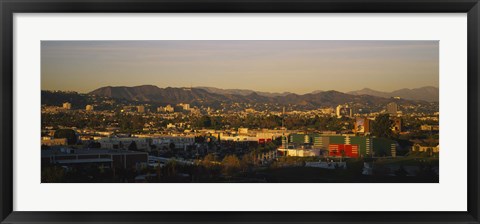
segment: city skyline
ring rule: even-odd
[[[438,87],[438,41],[220,41],[160,41],[42,41],[42,90],[65,90],[86,93],[104,86],[136,86],[148,84],[160,87],[214,87],[224,89],[245,89],[257,91],[277,93],[290,92],[298,94],[304,94],[320,90],[336,90],[342,92],[354,91],[366,88],[384,92],[389,92],[405,88],[413,89],[428,86]]]

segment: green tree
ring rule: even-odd
[[[372,134],[377,137],[392,138],[393,134],[392,130],[391,130],[393,123],[390,119],[389,115],[387,114],[382,114],[377,117],[373,123],[372,128]]]
[[[194,125],[199,128],[210,128],[212,125],[212,121],[211,117],[205,115],[199,118],[195,121]]]
[[[72,145],[77,143],[78,137],[75,131],[71,129],[60,129],[54,132],[54,138],[66,138],[69,145]]]
[[[272,141],[277,147],[282,145],[282,137],[278,137],[276,138]]]
[[[65,175],[64,171],[62,167],[58,167],[54,166],[52,167],[48,167],[42,168],[42,175],[41,177],[42,183],[49,183],[62,182],[64,179]]]
[[[213,165],[215,161],[215,156],[213,154],[209,154],[205,156],[201,163],[204,167],[208,168],[212,166],[213,166]]]
[[[166,164],[164,169],[166,170],[168,176],[173,177],[175,177],[176,176],[178,171],[178,167],[177,167],[178,165],[176,161],[175,160],[171,160],[166,163],[168,164]]]
[[[234,155],[227,155],[223,160],[222,162],[223,168],[222,172],[225,176],[230,177],[237,173],[239,171],[240,167],[240,160]]]
[[[269,142],[265,144],[265,149],[268,151],[276,150],[277,149],[277,145],[276,147],[275,143],[271,142]]]
[[[244,154],[240,162],[240,166],[243,172],[249,171],[254,165],[254,157],[253,153],[247,153],[249,154]]]

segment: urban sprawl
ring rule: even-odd
[[[438,103],[433,106],[434,110],[422,110],[423,105],[403,104],[399,97],[390,97],[387,104],[361,105],[354,102],[316,108],[308,108],[296,105],[283,105],[276,103],[221,103],[210,106],[188,102],[168,104],[157,104],[139,101],[135,102],[90,95],[90,102],[77,101],[72,97],[79,94],[70,92],[48,91],[49,97],[67,95],[71,98],[58,98],[56,104],[42,102],[41,158],[42,166],[42,182],[150,182],[154,183],[171,182],[225,183],[346,182],[438,182],[439,136],[439,120]]]

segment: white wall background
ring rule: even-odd
[[[467,193],[467,168],[466,164],[467,148],[467,14],[15,14],[14,21],[14,211],[177,211],[181,210],[212,211],[237,210],[242,211],[466,211]],[[436,184],[136,184],[40,184],[40,44],[40,40],[440,40],[440,122],[441,130],[440,183]]]

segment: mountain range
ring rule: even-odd
[[[211,93],[224,94],[230,94],[246,96],[251,94],[255,92],[256,93],[259,95],[270,97],[280,96],[284,96],[293,93],[289,92],[278,93],[264,92],[251,90],[243,89],[223,89],[212,87],[193,87],[195,88],[202,89],[207,91]]]
[[[390,92],[386,92],[378,91],[367,88],[362,89],[354,91],[346,92],[347,94],[356,95],[367,95],[381,97],[386,98],[399,97],[404,99],[413,100],[421,100],[431,102],[439,102],[439,89],[435,87],[429,86],[424,87],[409,89],[405,88]],[[281,96],[285,96],[291,94],[291,92],[276,93],[264,92],[257,91],[244,89],[223,89],[212,87],[194,87],[196,88],[200,88],[212,93],[223,94],[230,94],[241,95],[245,96],[255,92],[259,95],[270,97]],[[317,90],[310,93],[315,94],[325,92],[321,90]]]
[[[368,95],[381,97],[388,98],[394,97],[398,97],[411,100],[422,100],[430,102],[439,102],[439,90],[437,87],[429,86],[424,87],[411,89],[405,88],[390,92],[383,92],[370,89],[366,88],[360,90],[347,92],[347,94],[358,95]]]
[[[367,105],[384,105],[392,101],[392,99],[384,97],[382,92],[364,91],[363,90],[350,93],[344,93],[336,91],[314,91],[316,92],[301,95],[292,93],[274,93],[256,92],[251,90],[227,89],[221,89],[208,87],[176,88],[169,87],[165,88],[161,88],[151,85],[141,85],[143,86],[128,87],[122,86],[116,87],[108,86],[97,89],[89,93],[91,95],[134,101],[153,102],[163,104],[170,104],[185,103],[206,105],[235,102],[242,103],[274,103],[282,105],[286,105],[291,104],[309,107],[330,106],[334,106],[346,103],[357,103]],[[396,99],[399,103],[408,104],[413,104],[417,102],[405,99]],[[408,96],[408,90],[401,94]]]

